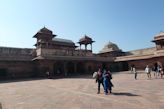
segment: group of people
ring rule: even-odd
[[[156,64],[158,65],[156,65],[152,68],[148,65],[146,66],[145,71],[147,74],[148,79],[151,79],[151,72],[154,71],[154,77],[156,78],[160,76],[162,79],[164,74],[164,73],[163,69],[164,70],[161,66],[160,68],[160,65]],[[133,72],[135,76],[134,77],[136,80],[137,78],[137,73],[136,69],[134,65],[132,65],[131,70],[131,72]]]
[[[150,65],[147,65],[145,69],[145,70],[147,74],[148,78],[151,78],[151,71],[154,71],[154,77],[156,78],[160,76],[162,79],[164,74],[164,73],[163,69],[164,70],[160,65],[153,66],[155,67],[152,69],[148,66]]]
[[[95,73],[97,73],[96,78],[96,83],[98,83],[98,90],[97,94],[100,94],[100,87],[101,83],[104,89],[105,95],[109,94],[108,93],[109,90],[110,95],[112,93],[112,89],[113,85],[111,81],[112,77],[112,74],[109,70],[108,72],[105,68],[102,72],[100,68],[98,71],[98,72]]]

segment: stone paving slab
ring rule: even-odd
[[[28,81],[10,82],[11,81],[5,82],[0,83],[0,102],[2,105],[2,109],[101,109],[157,109],[164,109],[164,79],[155,79],[153,78],[150,80],[147,79],[147,75],[142,73],[138,75],[138,79],[134,81],[134,75],[126,72],[121,72],[113,75],[113,79],[112,81],[114,85],[113,94],[109,95],[105,95],[103,92],[103,88],[101,88],[101,93],[97,95],[97,85],[94,79],[91,78],[91,76],[77,76],[72,78],[52,79],[42,79]]]

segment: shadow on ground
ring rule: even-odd
[[[53,79],[51,80],[62,79],[80,79],[78,78],[85,79],[92,79],[92,75],[76,75],[74,76],[60,76],[45,78],[47,77],[42,77],[28,78],[18,78],[12,79],[0,80],[0,83],[4,83],[17,82],[30,81],[42,80],[47,79],[51,79],[49,80]]]
[[[133,93],[128,93],[122,92],[124,93],[120,92],[118,93],[114,92],[113,95],[117,95],[124,96],[139,96],[141,95],[131,94]]]
[[[91,74],[86,74],[84,75],[74,75],[63,77],[65,76],[61,76],[50,78],[53,79],[71,79],[69,78],[74,79],[80,79],[78,78],[83,79],[93,79]]]
[[[0,80],[0,83],[4,83],[17,82],[30,81],[41,80],[46,79],[48,78],[37,77],[39,78],[22,78],[10,79],[4,80]]]

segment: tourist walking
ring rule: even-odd
[[[104,90],[106,96],[108,93],[108,89],[110,90],[110,94],[111,92],[112,83],[111,83],[109,78],[111,78],[109,73],[105,70],[104,70],[103,74],[103,78]]]
[[[134,64],[132,67],[132,70],[134,74],[134,78],[137,79],[137,74],[136,69]]]
[[[109,92],[112,93],[112,87],[114,86],[112,82],[111,83],[112,77],[112,73],[109,71],[108,70],[109,75],[108,80],[109,78]]]
[[[133,64],[130,69],[131,73],[133,73]]]
[[[146,74],[147,72],[148,79],[151,79],[151,69],[148,64],[145,69]]]
[[[156,73],[158,73],[158,77],[159,77],[161,73],[161,68],[159,64],[157,67],[158,72]]]
[[[161,73],[161,79],[162,79],[164,74],[164,70],[162,66],[161,70],[162,68]]]
[[[103,80],[104,88],[105,95],[107,95],[109,87],[109,80],[108,76],[109,78],[109,73],[106,73],[108,72],[104,69],[103,75],[101,76],[103,76]]]
[[[154,77],[157,78],[158,72],[158,67],[157,69],[158,65],[156,62],[154,65]]]
[[[98,90],[97,94],[101,93],[100,92],[100,87],[101,83],[103,87],[104,87],[102,74],[101,69],[99,69],[97,73],[96,82],[97,84],[98,82]]]
[[[46,71],[46,74],[47,78],[50,78],[50,74],[49,71]]]

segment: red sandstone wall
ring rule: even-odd
[[[86,62],[85,66],[86,72],[86,73],[90,73],[91,74],[98,69],[96,68],[98,67],[94,67],[94,62]]]
[[[0,64],[0,69],[6,69],[7,73],[7,78],[11,78],[15,77],[13,78],[26,77],[30,77],[37,76],[37,69],[33,62],[28,62],[14,61],[16,62],[12,61],[8,61],[4,62],[6,61],[1,61]]]
[[[139,70],[144,70],[146,66],[147,65],[148,65],[152,68],[153,68],[155,63],[158,63],[161,67],[164,66],[164,57],[160,57],[158,58],[154,58],[142,60],[130,61],[128,62],[129,66],[129,68],[133,65],[135,65],[136,69]]]

